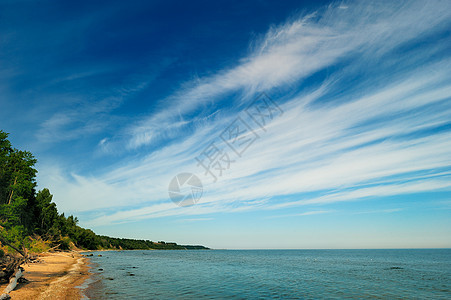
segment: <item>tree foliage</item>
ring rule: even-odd
[[[78,226],[78,218],[71,215],[67,217],[63,213],[59,214],[56,205],[53,201],[53,196],[46,187],[36,193],[36,177],[37,171],[34,167],[37,161],[31,153],[13,148],[8,138],[8,134],[0,130],[0,236],[16,247],[25,247],[35,249],[45,249],[44,244],[53,247],[58,247],[63,250],[75,247],[83,249],[201,249],[206,247],[200,246],[182,246],[175,243],[155,242],[145,240],[123,239],[97,235],[91,230]],[[43,241],[39,245],[38,241]]]

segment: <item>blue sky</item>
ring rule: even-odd
[[[182,3],[163,1],[79,1],[75,4],[65,1],[1,1],[0,9],[0,128],[7,132],[16,147],[32,151],[38,159],[38,184],[51,190],[60,211],[78,216],[82,225],[104,235],[206,245],[215,248],[373,248],[451,247],[451,3],[447,1],[411,1],[366,3],[362,1],[328,2],[280,1],[193,1]],[[185,207],[176,206],[169,198],[168,185],[175,175],[186,172],[195,174],[202,181],[203,193],[197,204]],[[267,113],[264,126],[251,116],[263,102],[274,108],[272,116]],[[216,178],[205,172],[196,159],[208,161],[207,153],[215,157],[210,169]],[[229,143],[241,144],[241,151],[234,152]]]

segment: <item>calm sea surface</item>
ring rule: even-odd
[[[280,298],[287,299],[347,298],[414,299],[451,299],[451,249],[435,250],[211,250],[189,251],[121,251],[95,252],[91,260],[94,273],[84,294],[91,299],[258,299]]]

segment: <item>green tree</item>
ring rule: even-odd
[[[33,240],[30,236],[38,235],[42,237],[47,244],[58,245],[63,249],[67,249],[74,243],[78,248],[93,249],[105,248],[128,249],[186,249],[186,246],[177,245],[176,243],[154,242],[146,240],[123,239],[97,235],[91,230],[78,226],[78,219],[73,216],[65,217],[64,213],[59,214],[56,205],[53,201],[53,196],[47,188],[36,193],[36,176],[37,172],[34,168],[37,161],[31,153],[13,148],[8,138],[8,134],[0,130],[0,238],[17,249],[32,244]],[[34,241],[40,240],[39,236]]]
[[[36,217],[37,225],[36,223],[38,233],[42,235],[47,234],[51,227],[57,223],[59,216],[56,205],[53,201],[52,203],[53,196],[47,188],[45,188],[37,193],[36,200]]]
[[[4,203],[8,197],[8,191],[7,189],[9,184],[9,180],[10,174],[8,173],[7,166],[8,159],[13,149],[10,142],[7,138],[8,138],[8,134],[0,130],[0,203]]]
[[[4,166],[5,180],[7,184],[6,190],[7,194],[7,199],[2,199],[6,204],[10,204],[18,197],[29,199],[34,196],[36,183],[35,180],[37,170],[33,168],[37,161],[30,152],[13,149],[6,158]]]

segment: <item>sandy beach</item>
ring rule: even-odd
[[[11,299],[82,299],[81,291],[77,286],[81,285],[89,276],[89,268],[86,263],[87,259],[77,252],[61,252],[59,253],[45,253],[39,255],[39,262],[22,266],[25,268],[24,277],[30,282],[18,284],[15,290],[10,293]],[[3,291],[7,283],[0,285],[0,291]]]

